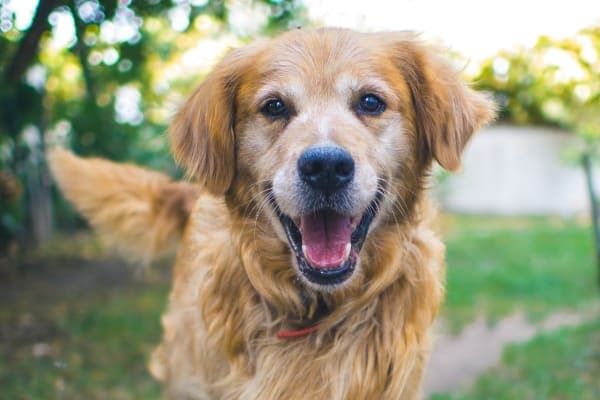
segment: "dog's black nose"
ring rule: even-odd
[[[313,147],[302,153],[298,160],[297,165],[298,172],[301,179],[314,189],[330,194],[347,186],[353,178],[354,174],[354,160],[348,152],[338,147]]]

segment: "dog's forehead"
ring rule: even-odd
[[[367,87],[383,92],[390,87],[390,78],[394,75],[389,71],[393,68],[389,52],[385,51],[385,45],[372,35],[337,29],[325,29],[321,30],[299,30],[290,32],[264,43],[264,47],[259,62],[252,66],[259,78],[250,80],[258,84],[254,92],[257,98],[263,98],[271,93],[280,93],[293,98],[323,94],[331,95],[335,93],[342,95]]]
[[[270,44],[267,56],[273,66],[283,68],[309,68],[313,70],[325,70],[337,67],[346,60],[358,60],[366,56],[369,49],[361,44],[366,38],[358,33],[339,30],[297,30],[273,39]]]

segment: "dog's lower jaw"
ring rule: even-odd
[[[351,291],[355,283],[359,279],[360,273],[360,256],[355,254],[350,256],[342,266],[335,268],[328,272],[331,276],[319,276],[320,272],[307,265],[305,260],[299,260],[299,257],[292,251],[291,257],[292,265],[304,287],[317,294],[331,294]],[[320,283],[321,279],[326,280],[326,283]]]
[[[302,279],[311,287],[317,290],[330,291],[342,286],[353,276],[359,259],[361,250],[369,232],[369,228],[378,211],[382,196],[382,191],[378,190],[374,198],[361,215],[353,218],[341,215],[332,210],[317,210],[310,216],[302,216],[295,221],[281,211],[273,193],[269,189],[268,199],[286,235],[288,244],[294,257],[295,265]],[[310,255],[308,245],[319,248],[323,246],[326,253],[330,251],[328,242],[333,239],[326,238],[331,234],[342,238],[344,246],[344,255],[340,258],[338,253],[335,263],[322,265],[320,261],[314,261]],[[313,230],[321,231],[317,236],[317,241],[323,240],[325,242],[315,244],[314,237],[309,243],[305,236],[307,233],[302,231],[307,222],[322,219],[324,220],[311,223],[322,227]],[[328,225],[343,225],[338,228],[327,228]]]

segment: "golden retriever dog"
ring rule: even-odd
[[[436,51],[410,33],[358,33],[343,29],[299,29],[231,51],[200,84],[175,116],[169,132],[174,155],[193,179],[179,184],[161,174],[103,160],[79,158],[62,149],[50,153],[51,168],[66,197],[106,236],[141,257],[150,258],[180,242],[168,308],[162,319],[164,336],[149,365],[153,375],[166,384],[172,398],[216,399],[412,399],[420,397],[420,384],[430,348],[428,334],[444,294],[444,246],[429,227],[432,213],[425,193],[433,159],[450,172],[459,169],[461,152],[476,130],[494,116],[493,103],[468,87]]]

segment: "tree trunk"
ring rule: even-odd
[[[29,196],[28,201],[28,210],[30,230],[32,235],[29,239],[29,245],[36,247],[47,241],[51,238],[53,231],[53,219],[51,189],[51,183],[48,170],[43,159],[38,156],[31,156],[35,159],[30,159],[28,163],[29,165],[27,176],[27,188]]]
[[[598,283],[600,286],[600,209],[596,190],[594,186],[594,182],[592,168],[591,155],[585,154],[582,159],[590,201],[592,217],[592,223],[595,242],[596,260],[598,271],[598,275],[597,277]]]

